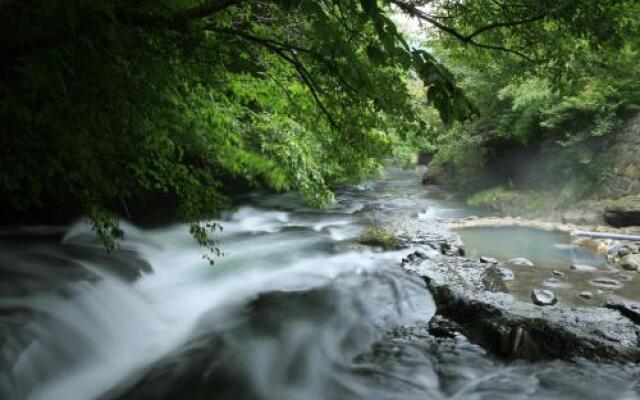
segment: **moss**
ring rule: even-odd
[[[538,217],[542,217],[547,215],[557,207],[557,198],[550,193],[529,190],[523,191],[509,189],[500,186],[476,192],[467,199],[467,205],[487,209],[509,215],[515,216]]]
[[[532,319],[530,324],[533,326],[537,327],[542,328],[546,327],[548,324],[548,320],[547,320],[543,318],[535,318],[533,319]]]
[[[397,238],[395,237],[380,225],[377,225],[370,228],[361,235],[358,241],[359,244],[370,246],[381,247],[384,249],[396,249],[400,247],[400,244]]]

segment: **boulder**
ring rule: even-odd
[[[431,164],[429,164],[422,178],[422,185],[435,185],[442,184],[444,180],[445,170],[443,167]]]
[[[498,283],[502,278],[499,272],[500,265],[489,265],[465,258],[439,255],[437,260],[423,260],[420,264],[402,265],[407,271],[422,276],[437,305],[436,314],[458,325],[454,328],[470,339],[498,356],[509,359],[519,358],[532,360],[561,358],[571,360],[577,357],[601,361],[640,362],[640,327],[616,310],[609,308],[585,307],[577,308],[558,305],[551,307],[542,307],[526,301],[516,299],[506,291],[506,285]],[[557,296],[549,291],[536,289],[535,296],[537,302],[545,304],[557,304]],[[442,329],[442,334],[449,333],[454,329]]]

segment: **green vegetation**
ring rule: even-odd
[[[548,216],[548,211],[553,209],[556,204],[557,199],[544,192],[529,190],[518,191],[506,189],[501,186],[479,191],[470,196],[467,201],[469,206],[488,209],[512,216],[541,217]]]
[[[389,17],[389,3],[372,0],[331,1],[295,0],[264,2],[233,0],[136,0],[42,0],[27,2],[9,0],[0,3],[0,33],[3,37],[0,73],[0,119],[3,131],[0,146],[0,191],[3,195],[0,206],[5,221],[24,216],[48,217],[60,213],[88,215],[109,248],[121,234],[115,214],[135,217],[139,207],[157,199],[176,206],[177,217],[192,222],[192,233],[199,242],[214,248],[209,233],[217,224],[198,222],[213,219],[228,203],[228,194],[239,187],[264,187],[279,191],[298,190],[311,204],[322,206],[332,201],[331,185],[355,180],[378,169],[380,160],[392,154],[392,143],[420,124],[405,80],[408,72],[430,87],[425,100],[436,107],[445,122],[466,115],[467,104],[448,73],[427,51],[410,47]]]
[[[512,183],[516,186],[549,191],[566,203],[585,196],[606,178],[612,165],[605,152],[616,139],[627,119],[640,110],[640,19],[640,4],[634,1],[584,1],[578,2],[556,1],[504,1],[480,0],[469,2],[442,1],[436,17],[458,31],[467,41],[452,35],[440,34],[427,43],[459,79],[460,86],[478,110],[478,115],[464,122],[438,129],[431,139],[438,151],[437,161],[448,166],[457,177],[460,185],[473,189]],[[482,181],[482,175],[498,175],[495,181]],[[485,30],[481,27],[493,24],[501,24],[497,29]]]
[[[340,182],[353,182],[379,169],[381,161],[389,156],[410,161],[417,151],[438,152],[439,162],[473,169],[500,156],[500,148],[551,138],[572,149],[583,163],[591,160],[583,145],[591,138],[613,135],[619,117],[638,103],[638,5],[632,1],[598,1],[478,0],[474,1],[346,0],[286,0],[267,2],[244,0],[39,0],[27,2],[8,0],[0,2],[0,26],[2,57],[0,64],[0,117],[2,132],[0,147],[0,217],[4,223],[87,215],[109,249],[118,244],[118,215],[135,219],[144,207],[168,206],[180,219],[190,222],[195,239],[216,251],[210,233],[219,227],[210,220],[229,204],[229,195],[244,188],[263,187],[278,191],[297,190],[312,204],[321,207],[333,201],[331,187]],[[425,24],[428,40],[423,43],[402,33],[394,21],[394,13]]]
[[[370,246],[379,247],[388,250],[398,249],[399,245],[399,240],[390,233],[382,226],[377,225],[370,228],[362,234],[358,241],[359,244]]]

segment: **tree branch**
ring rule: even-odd
[[[534,61],[529,56],[517,50],[509,48],[475,41],[474,37],[489,30],[501,27],[514,26],[538,20],[543,18],[547,15],[538,15],[529,19],[515,21],[494,23],[478,29],[469,35],[465,35],[433,18],[414,5],[400,0],[389,0],[389,2],[397,7],[402,11],[409,15],[424,21],[430,24],[440,30],[451,35],[457,39],[463,42],[477,47],[506,52],[514,54],[530,62]]]
[[[195,19],[204,18],[210,16],[227,8],[234,5],[237,5],[243,2],[243,0],[220,0],[216,1],[210,1],[203,4],[199,6],[194,7],[183,12],[184,16],[189,19]]]

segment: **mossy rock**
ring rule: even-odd
[[[357,242],[360,244],[369,246],[380,247],[386,250],[391,250],[401,248],[399,240],[381,226],[377,225],[372,227],[371,227],[361,235]]]

